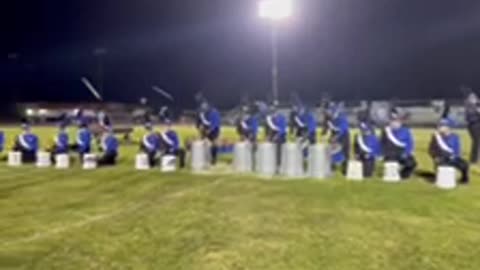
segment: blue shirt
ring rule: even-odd
[[[69,149],[69,137],[67,133],[63,131],[61,131],[56,135],[54,139],[55,143],[55,149],[57,153],[67,153]]]
[[[90,151],[91,145],[92,135],[89,129],[85,128],[82,128],[78,131],[77,136],[77,143],[79,152],[86,152]]]
[[[445,152],[449,153],[450,154],[455,157],[460,157],[461,155],[461,144],[460,139],[458,135],[454,133],[448,134],[450,135],[442,135],[438,133],[435,133],[435,138],[439,147]]]
[[[308,134],[310,135],[312,134],[316,134],[317,128],[317,121],[313,113],[309,112],[307,112],[301,116],[301,119],[303,123],[304,123]]]
[[[414,150],[414,142],[413,137],[411,131],[408,127],[402,126],[402,127],[395,129],[389,128],[391,127],[386,127],[385,130],[388,140],[393,144],[398,147],[403,149],[403,155],[412,155]]]
[[[158,135],[153,132],[148,132],[148,133],[144,135],[142,140],[142,144],[144,148],[147,152],[152,153],[157,152],[159,149],[159,144],[160,144],[159,140]]]
[[[0,152],[2,152],[4,150],[5,136],[3,131],[0,131]]]
[[[271,131],[277,134],[282,137],[282,136],[286,136],[287,130],[287,120],[285,116],[279,113],[267,117],[267,124]]]
[[[379,140],[375,134],[359,134],[357,137],[357,142],[356,142],[359,147],[359,150],[363,153],[367,154],[372,157],[379,157],[381,154],[381,148]]]
[[[331,131],[332,136],[341,137],[345,135],[349,132],[349,125],[348,120],[346,115],[342,113],[339,113],[336,117],[328,122],[328,126]]]
[[[257,138],[258,133],[259,125],[258,117],[255,115],[250,115],[245,119],[241,121],[241,123],[242,131],[246,133],[245,135],[252,137],[253,139]]]
[[[115,154],[115,156],[118,152],[118,148],[119,146],[118,139],[112,134],[107,134],[103,136],[102,139],[101,146],[102,144],[102,150],[107,154]]]
[[[175,153],[180,147],[180,141],[178,135],[175,131],[171,130],[168,130],[168,131],[161,133],[161,137],[162,147],[165,152],[171,154]]]
[[[200,112],[199,117],[199,119],[201,126],[205,127],[211,130],[218,129],[220,128],[221,124],[221,117],[219,112],[215,109],[209,109],[208,111],[204,112]]]
[[[26,133],[22,133],[19,137],[19,142],[23,149],[24,149],[28,151],[37,152],[39,147],[39,143],[38,138],[35,134],[28,132],[24,132]]]

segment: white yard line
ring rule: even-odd
[[[83,220],[74,223],[61,226],[42,232],[35,233],[34,235],[18,239],[0,244],[0,248],[3,248],[32,242],[46,238],[72,230],[84,227],[94,223],[106,220],[124,214],[128,213],[133,212],[146,206],[147,205],[152,203],[150,200],[149,202],[135,203],[130,204],[120,209],[103,214],[88,216]],[[220,177],[215,179],[211,183],[198,187],[194,187],[163,196],[162,199],[164,200],[181,198],[193,192],[216,185],[220,183],[226,179],[225,177]]]

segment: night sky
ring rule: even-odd
[[[194,93],[201,90],[217,105],[224,107],[236,105],[243,93],[264,99],[270,91],[270,24],[257,16],[257,1],[251,0],[55,0],[33,1],[15,0],[3,4],[1,13],[2,27],[0,89],[2,103],[18,101],[94,101],[80,81],[80,77],[86,76],[98,85],[98,58],[94,54],[95,48],[106,48],[107,54],[103,56],[104,68],[104,96],[107,101],[137,102],[141,96],[147,96],[152,102],[159,103],[163,100],[151,90],[151,85],[157,85],[172,93],[180,100],[177,105],[184,107],[192,107]],[[297,91],[304,99],[317,100],[322,92],[330,92],[336,99],[461,97],[457,86],[464,84],[480,88],[480,0],[296,0],[294,16],[279,25],[280,63],[280,90],[285,99],[290,91]]]

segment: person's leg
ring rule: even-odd
[[[365,178],[371,178],[373,175],[375,167],[375,159],[373,158],[362,158],[363,170],[363,174]]]
[[[175,156],[178,158],[179,166],[181,169],[185,168],[185,161],[186,153],[184,149],[180,148],[175,152]]]
[[[480,136],[478,125],[472,125],[468,127],[469,134],[471,139],[471,143],[470,162],[472,163],[476,163],[478,162],[479,154],[480,140],[479,136]]]
[[[150,167],[155,167],[157,164],[156,153],[154,152],[146,152],[146,154],[147,154]]]
[[[22,151],[22,162],[25,163],[35,163],[36,161],[36,153],[33,151]]]
[[[467,161],[459,157],[457,158],[456,158],[450,162],[450,165],[454,167],[461,172],[461,177],[460,182],[465,184],[469,182],[469,165]]]
[[[402,179],[406,179],[410,178],[417,166],[417,163],[414,157],[412,156],[408,156],[410,157],[403,158],[399,160],[399,162],[402,167],[400,173]]]
[[[218,144],[219,130],[212,130],[209,135],[208,133],[208,138],[211,144],[210,149],[211,161],[211,165],[216,165],[218,156]]]

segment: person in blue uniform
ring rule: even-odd
[[[364,177],[368,178],[372,177],[374,172],[376,159],[380,157],[381,154],[380,143],[375,133],[375,129],[371,123],[367,121],[361,121],[359,124],[360,133],[355,136],[354,143],[354,149],[355,157],[358,161],[362,162],[363,168],[363,173]]]
[[[343,174],[347,173],[346,172],[348,160],[350,156],[350,132],[349,123],[346,114],[342,110],[340,105],[331,103],[326,111],[325,121],[326,121],[324,130],[322,132],[324,135],[330,132],[330,136],[329,141],[331,148],[331,159],[333,167],[340,167]]]
[[[207,139],[211,144],[210,148],[211,160],[212,165],[215,165],[217,163],[218,149],[218,140],[220,135],[221,129],[221,117],[219,111],[213,107],[207,102],[203,101],[201,104],[200,109],[198,115],[197,126],[199,130],[202,139]]]
[[[172,124],[170,120],[165,120],[166,130],[160,133],[160,151],[162,155],[172,155],[177,157],[180,168],[185,168],[185,163],[186,153],[184,149],[180,145],[180,139],[177,132],[173,129]]]
[[[400,176],[404,179],[410,178],[417,166],[417,162],[414,156],[414,140],[410,128],[404,125],[402,117],[395,108],[391,112],[389,125],[383,129],[381,139],[381,144],[384,160],[387,162],[398,162],[401,166]]]
[[[317,140],[317,121],[315,116],[313,112],[307,108],[301,105],[298,110],[298,115],[295,115],[293,119],[294,123],[295,131],[295,136],[297,140],[302,146],[304,153],[305,157],[308,153],[308,146],[316,144]]]
[[[108,126],[105,131],[101,138],[100,149],[102,153],[102,154],[98,160],[98,165],[101,166],[112,166],[116,164],[116,162],[118,154],[119,143],[117,138],[116,138],[112,127]]]
[[[469,165],[467,161],[461,157],[461,142],[458,135],[451,130],[454,126],[454,122],[447,117],[440,119],[437,130],[432,136],[429,146],[429,153],[434,162],[435,166],[452,166],[461,172],[461,178],[460,183],[465,184],[469,183]]]
[[[51,154],[51,159],[54,164],[55,162],[55,156],[59,154],[68,154],[70,147],[69,142],[69,138],[68,134],[66,130],[66,123],[63,122],[59,124],[58,132],[54,135],[53,139],[53,143],[49,150]]]
[[[0,131],[0,152],[1,154],[4,150],[5,138],[4,132],[2,131]]]
[[[259,126],[258,116],[254,113],[252,108],[249,106],[244,106],[242,109],[242,114],[237,121],[237,132],[240,137],[240,141],[247,141],[253,144],[257,143],[257,139]]]
[[[36,155],[39,148],[39,140],[37,136],[31,131],[31,127],[27,122],[22,125],[23,132],[18,136],[17,136],[13,150],[22,153],[22,163],[34,163],[36,160]]]
[[[62,122],[59,126],[58,132],[57,133],[54,137],[53,142],[54,142],[51,153],[54,155],[59,154],[67,154],[69,150],[69,136],[66,130],[66,127]]]
[[[276,105],[272,105],[270,109],[270,113],[266,116],[265,125],[266,136],[268,141],[276,145],[276,158],[277,170],[279,170],[281,165],[282,157],[282,146],[286,143],[287,137],[287,132],[288,126],[286,117],[277,109]]]
[[[473,163],[478,163],[480,156],[480,101],[478,97],[474,92],[470,90],[465,101],[465,117],[467,124],[467,128],[471,139],[470,162]]]
[[[146,132],[143,136],[140,145],[140,150],[148,156],[149,164],[152,168],[158,164],[158,158],[157,156],[159,152],[159,148],[160,144],[159,139],[159,135],[154,132],[152,123],[150,122],[146,122],[145,125]]]
[[[91,153],[92,135],[87,123],[81,120],[79,129],[77,132],[75,149],[77,150],[81,160],[83,160],[83,155]]]

